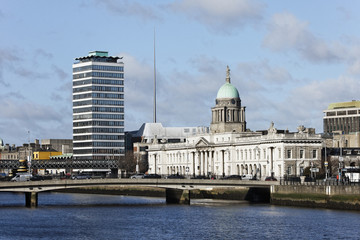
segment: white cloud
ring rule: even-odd
[[[135,130],[140,128],[141,124],[145,122],[152,122],[153,83],[153,79],[154,74],[153,70],[152,63],[148,63],[137,59],[133,56],[127,53],[123,53],[118,55],[123,57],[125,76],[125,116],[126,130]]]
[[[315,127],[318,133],[323,131],[323,111],[327,108],[330,103],[350,101],[357,98],[360,87],[358,83],[358,79],[341,75],[338,79],[329,79],[322,81],[314,81],[304,86],[298,88],[292,89],[284,100],[277,105],[276,118],[278,124],[284,128],[289,127],[293,128],[299,125],[304,125],[307,127]],[[293,123],[293,126],[288,126],[289,123]]]
[[[69,81],[67,80],[71,79],[70,74],[57,66],[53,64],[51,67],[52,68],[52,72],[56,74],[60,80],[65,81]]]
[[[204,56],[200,56],[189,60],[190,63],[196,62],[195,67],[195,73],[184,71],[179,72],[175,70],[166,69],[166,74],[159,67],[157,70],[157,121],[162,123],[166,126],[209,126],[211,119],[211,107],[213,106],[218,88],[225,82],[225,64],[222,63],[215,59]],[[141,124],[145,122],[152,122],[153,118],[153,63],[142,61],[128,54],[122,54],[125,66],[125,97],[126,111],[125,116],[126,126],[126,130],[134,130],[140,128]],[[224,66],[223,71],[219,68],[208,72],[205,68],[210,60]]]
[[[235,30],[242,28],[247,25],[252,25],[261,21],[265,5],[257,1],[243,0],[225,0],[221,1],[215,0],[200,0],[196,1],[188,0],[180,0],[168,5],[172,10],[187,15],[190,19],[194,19],[204,25],[209,29],[214,32],[226,33],[228,34]]]
[[[129,16],[134,16],[139,17],[143,20],[145,21],[150,20],[157,20],[161,19],[161,18],[158,11],[156,5],[154,8],[153,4],[147,5],[142,2],[122,0],[97,0],[98,4],[106,5],[104,6],[111,12],[118,14]]]
[[[288,82],[293,80],[291,75],[285,68],[278,66],[272,66],[268,60],[263,60],[259,62],[242,62],[238,64],[237,68],[242,76],[254,82],[262,82],[262,84],[267,82],[273,84],[284,84]],[[254,89],[258,91],[264,88],[260,85]]]
[[[268,26],[268,32],[263,41],[263,45],[275,51],[284,51],[295,50],[307,60],[315,62],[335,62],[343,60],[349,50],[342,44],[338,42],[329,43],[322,39],[317,37],[307,29],[309,24],[296,18],[293,14],[285,12],[285,13],[274,14]]]
[[[0,102],[2,102],[0,124],[0,126],[7,126],[5,127],[1,127],[1,134],[0,138],[3,138],[6,143],[20,145],[27,141],[26,132],[30,131],[33,138],[39,139],[54,138],[72,138],[71,110],[65,109],[60,107],[58,108],[45,104],[33,102],[23,98],[22,95],[16,94],[12,94],[0,95]],[[19,136],[24,136],[24,138],[19,138]]]
[[[360,75],[360,59],[358,59],[350,65],[348,69],[348,73],[352,75]]]

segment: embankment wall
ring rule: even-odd
[[[333,185],[329,186],[319,185],[277,185],[271,187],[270,196],[270,202],[275,205],[292,206],[308,207],[319,208],[338,209],[345,210],[360,210],[360,186],[355,186],[345,185],[339,186]]]

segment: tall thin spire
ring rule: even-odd
[[[156,63],[155,46],[155,26],[154,28],[154,100],[153,105],[154,103],[153,110],[153,122],[156,123]]]

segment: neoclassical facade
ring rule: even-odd
[[[216,100],[216,106],[212,108],[212,120],[209,133],[190,136],[180,143],[168,143],[164,141],[157,141],[150,145],[148,149],[149,173],[155,173],[163,175],[177,174],[189,176],[209,175],[220,177],[236,174],[237,175],[249,174],[263,180],[267,176],[283,177],[285,175],[301,176],[307,166],[320,166],[322,143],[321,135],[315,134],[315,129],[307,129],[302,126],[298,127],[298,131],[293,133],[286,131],[277,130],[272,122],[268,130],[254,132],[246,130],[245,107],[241,107],[241,101],[237,89],[230,84],[230,70],[227,69],[226,83],[219,89]]]

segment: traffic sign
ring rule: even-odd
[[[319,172],[319,168],[311,168],[311,172]]]

